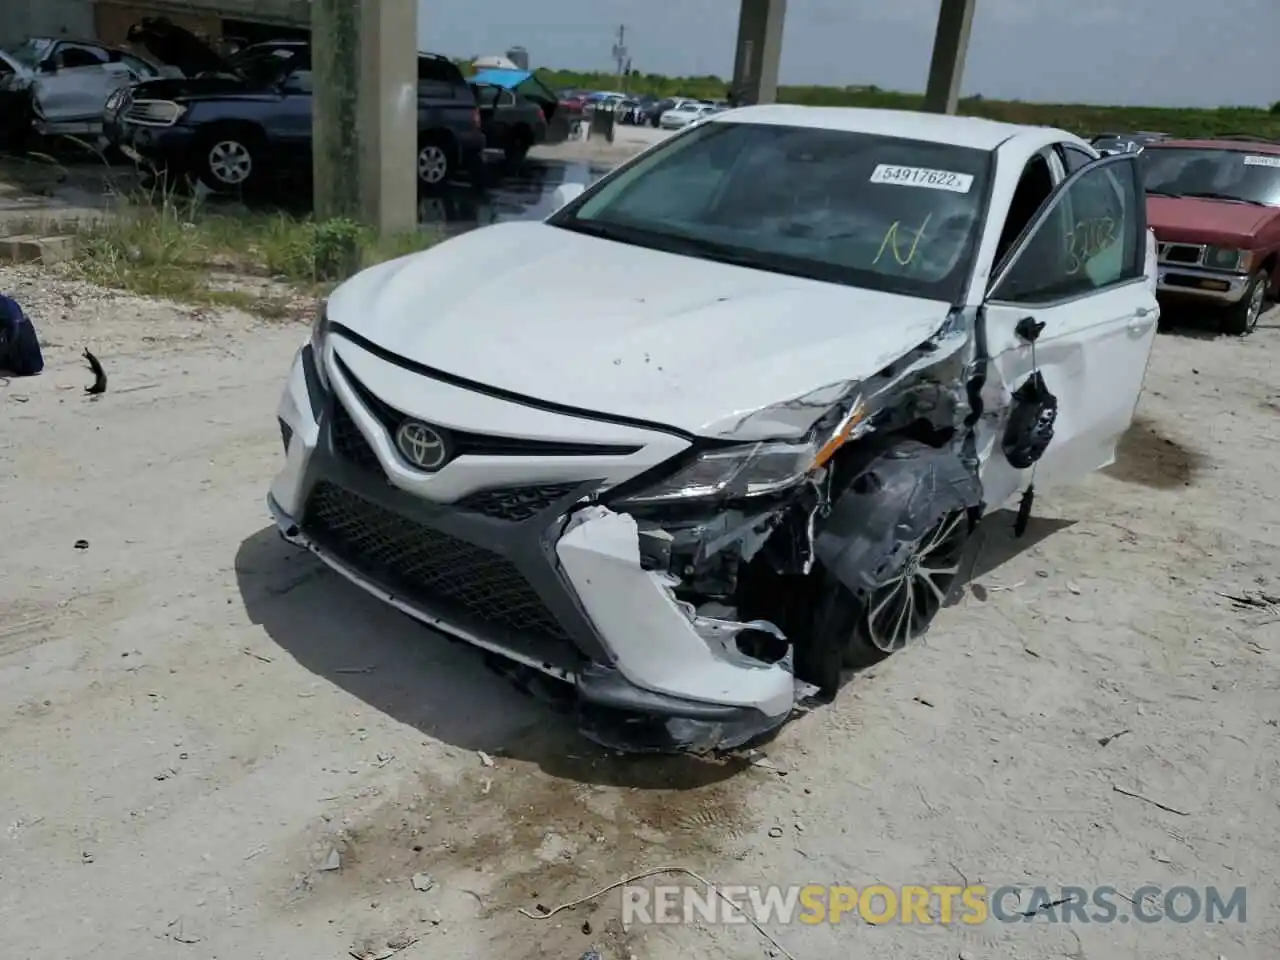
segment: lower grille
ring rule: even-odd
[[[458,614],[487,625],[555,641],[568,641],[568,635],[521,573],[505,558],[370,502],[342,488],[321,481],[310,496],[303,519],[303,531],[345,565],[441,615]]]

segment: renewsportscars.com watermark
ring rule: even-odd
[[[853,887],[845,885],[751,886],[629,885],[622,887],[622,924],[685,924],[690,923],[833,924],[851,920],[876,925],[893,923],[927,925],[1039,922],[1091,923],[1246,922],[1246,889],[1142,886],[1128,894],[1112,886],[1002,887],[921,885]]]

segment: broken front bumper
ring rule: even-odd
[[[797,690],[787,658],[770,664],[739,654],[732,638],[738,631],[772,628],[704,618],[676,600],[666,575],[641,568],[638,528],[631,516],[580,503],[597,482],[512,484],[474,491],[452,502],[439,502],[396,485],[400,470],[390,438],[335,365],[325,367],[332,390],[323,388],[310,347],[300,350],[278,411],[287,458],[267,501],[285,538],[308,549],[355,584],[424,623],[575,688],[579,722],[586,736],[615,749],[704,751],[737,747],[781,726],[792,712]]]

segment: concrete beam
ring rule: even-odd
[[[350,218],[386,232],[408,232],[417,227],[417,5],[415,0],[312,0],[313,109],[313,169],[315,180],[315,208],[318,219]]]
[[[733,97],[735,106],[776,102],[778,78],[787,0],[741,0],[733,83]]]
[[[924,108],[927,112],[954,114],[957,110],[976,0],[942,0],[940,8],[925,97]]]

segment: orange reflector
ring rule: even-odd
[[[1204,289],[1218,291],[1225,291],[1229,289],[1229,285],[1226,281],[1212,280],[1200,280],[1200,287]]]

